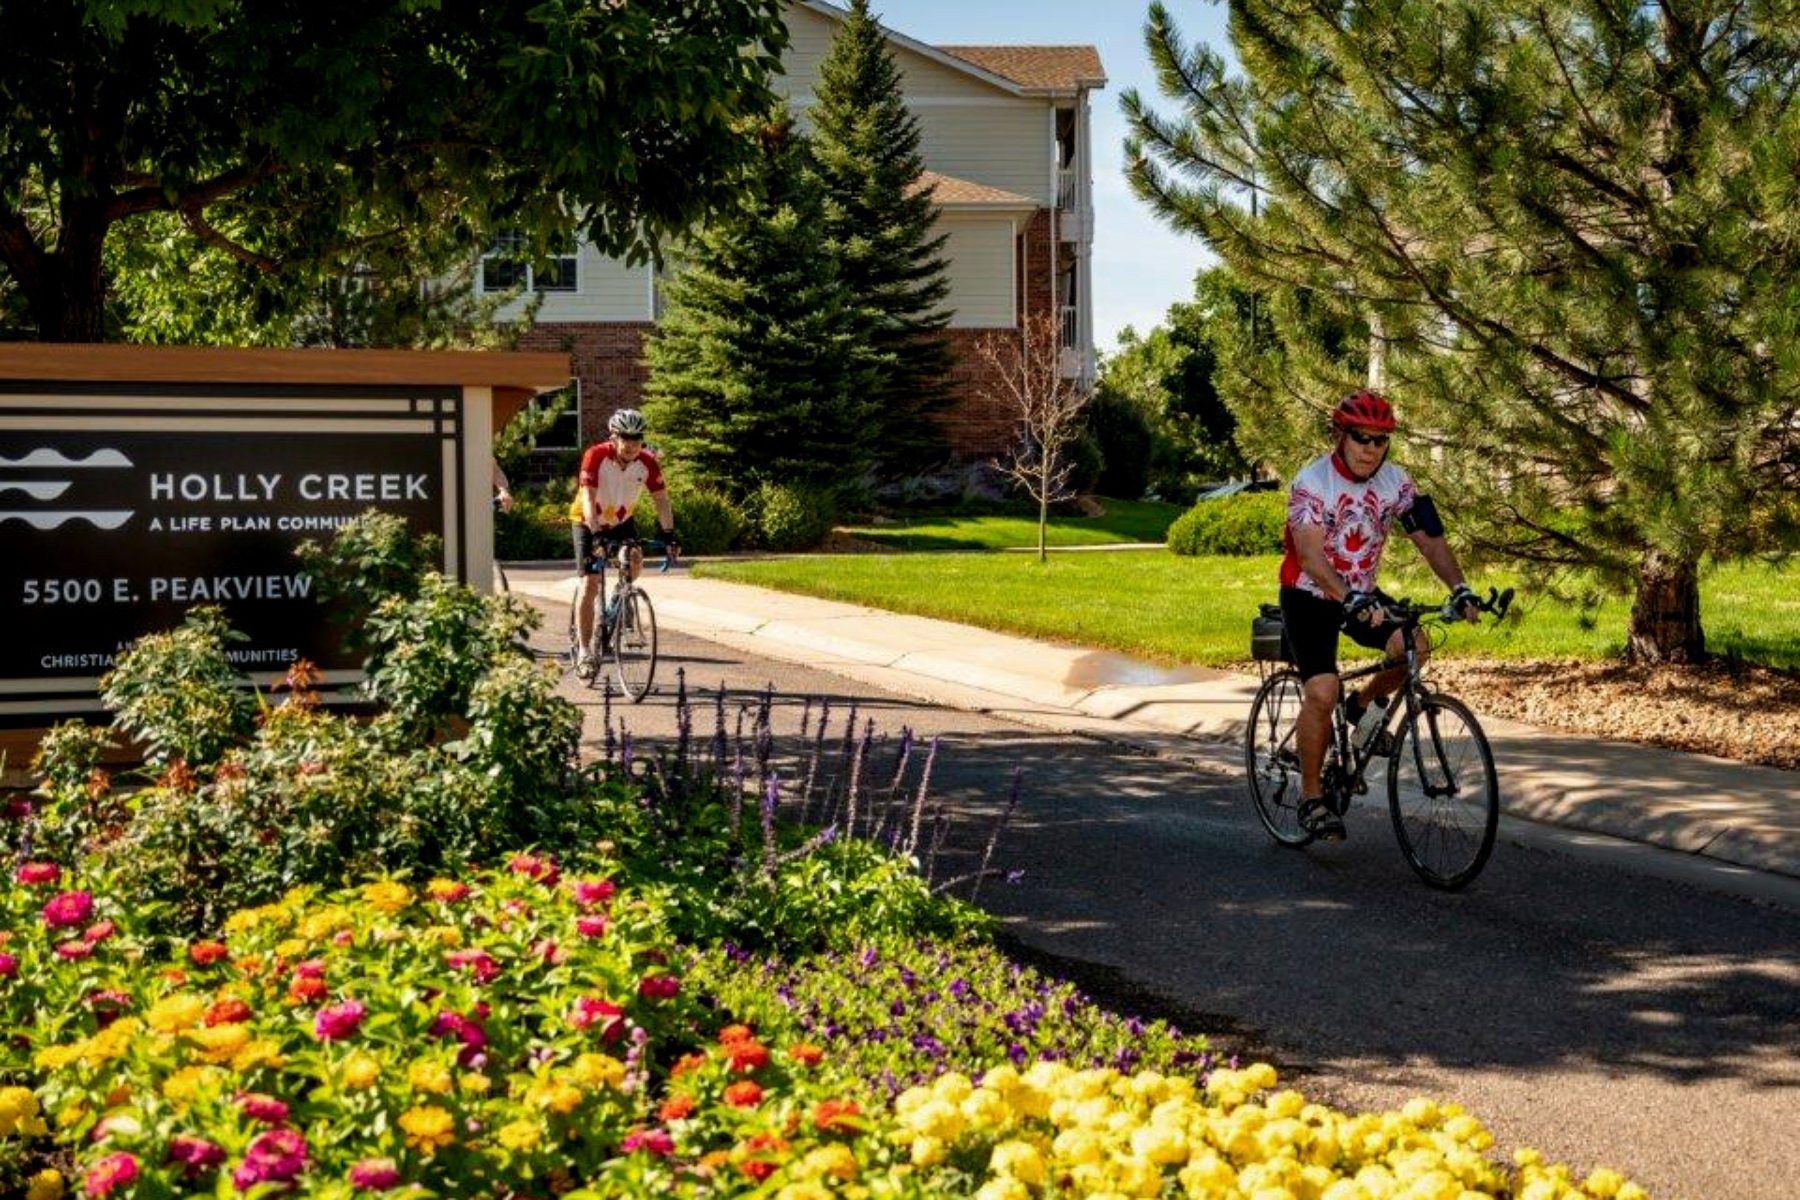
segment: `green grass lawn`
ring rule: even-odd
[[[1029,555],[912,554],[831,556],[701,564],[699,574],[1087,645],[1116,649],[1168,662],[1210,665],[1241,663],[1248,658],[1249,623],[1258,603],[1275,599],[1278,558],[1182,558],[1157,552],[1102,552],[1056,556],[1042,565]],[[1800,668],[1800,565],[1778,568],[1755,564],[1720,567],[1703,583],[1702,616],[1711,650],[1787,669]],[[1504,627],[1458,628],[1443,651],[1454,656],[1603,659],[1623,649],[1628,599],[1611,599],[1591,613],[1548,596],[1525,594]],[[1437,600],[1444,589],[1410,564],[1389,583],[1390,592]],[[1496,575],[1473,580],[1481,588],[1510,582]]]
[[[957,550],[993,550],[1014,547],[1036,547],[1038,526],[1034,515],[967,515],[922,515],[903,518],[897,524],[848,528],[847,532],[863,540],[906,551]],[[1129,501],[1105,499],[1103,515],[1096,517],[1052,517],[1047,524],[1046,541],[1052,547],[1080,546],[1164,541],[1170,523],[1185,510],[1182,506],[1156,501]]]

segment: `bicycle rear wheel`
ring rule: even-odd
[[[657,633],[654,613],[649,596],[634,589],[620,609],[612,636],[612,651],[622,692],[633,702],[641,701],[650,691],[657,661]]]
[[[1443,694],[1428,694],[1403,724],[1387,770],[1390,810],[1400,847],[1409,864],[1428,884],[1448,891],[1463,888],[1478,875],[1491,854],[1496,837],[1499,808],[1498,782],[1490,746],[1473,713],[1462,702]]]
[[[1283,670],[1269,677],[1254,698],[1245,735],[1245,755],[1248,791],[1263,825],[1276,840],[1286,846],[1305,846],[1313,836],[1298,823],[1298,808],[1301,797],[1301,770],[1296,738],[1303,693],[1302,683],[1296,672]]]

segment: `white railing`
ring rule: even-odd
[[[1080,334],[1079,309],[1073,305],[1063,305],[1060,310],[1060,345],[1065,348],[1080,351],[1084,349]]]
[[[1064,166],[1057,171],[1057,207],[1063,211],[1072,211],[1078,207],[1079,191],[1079,178],[1077,169],[1073,166]]]

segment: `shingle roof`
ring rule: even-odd
[[[1038,201],[1030,197],[927,170],[922,172],[920,176],[908,190],[913,193],[928,187],[934,187],[932,198],[934,203],[940,206],[971,206],[1033,208],[1038,207]]]
[[[1081,45],[1056,46],[1038,45],[987,45],[971,46],[941,45],[936,49],[1027,88],[1059,90],[1104,86],[1106,79],[1098,52],[1094,47]]]

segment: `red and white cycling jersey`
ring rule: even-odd
[[[617,458],[615,444],[609,440],[589,447],[582,459],[578,476],[578,489],[569,511],[570,523],[583,523],[580,488],[593,487],[597,490],[596,515],[602,528],[617,525],[628,519],[642,493],[664,491],[665,485],[656,456],[647,450],[641,450],[629,464]]]
[[[1280,581],[1283,586],[1294,586],[1325,598],[1326,592],[1304,571],[1293,535],[1295,527],[1319,526],[1325,530],[1325,554],[1334,569],[1354,591],[1373,591],[1391,522],[1410,511],[1416,498],[1415,485],[1403,468],[1386,461],[1368,480],[1355,480],[1335,452],[1316,459],[1301,470],[1291,484]]]

